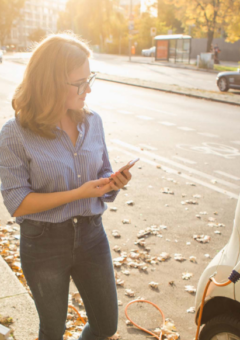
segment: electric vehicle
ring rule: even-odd
[[[199,340],[240,340],[240,280],[234,284],[232,283],[224,287],[218,287],[211,282],[207,292],[204,304],[201,324],[205,326],[201,330]],[[239,274],[240,270],[240,197],[239,197],[233,225],[233,231],[227,244],[212,260],[202,274],[198,283],[195,304],[196,315],[195,319],[196,325],[198,322],[199,314],[203,295],[205,287],[210,277],[214,276],[215,280],[221,283],[226,282],[234,268]]]

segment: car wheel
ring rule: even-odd
[[[216,317],[212,319],[208,322],[206,324],[203,328],[200,334],[199,340],[240,340],[240,320],[239,315],[228,314],[224,314]]]
[[[229,89],[228,81],[226,77],[221,77],[218,81],[217,85],[218,85],[220,91],[223,92],[227,92]]]

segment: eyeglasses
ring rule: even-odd
[[[88,86],[91,88],[96,78],[96,73],[94,73],[92,72],[90,77],[88,81],[79,83],[66,83],[69,85],[74,86],[78,88],[78,92],[77,93],[78,95],[82,95],[86,90]]]

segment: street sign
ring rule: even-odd
[[[155,27],[152,27],[150,31],[150,33],[152,37],[156,36],[157,30]]]
[[[129,31],[135,30],[134,29],[134,22],[133,21],[129,21]]]
[[[129,16],[129,21],[133,21],[134,19],[134,14],[131,13]]]

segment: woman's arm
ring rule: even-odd
[[[38,193],[32,192],[27,195],[16,210],[13,215],[13,217],[17,217],[26,215],[35,214],[44,211],[56,208],[64,204],[65,204],[82,199],[92,197],[100,197],[110,190],[112,190],[108,178],[102,178],[95,181],[91,181],[84,183],[81,187],[72,190],[59,192],[43,193]]]
[[[80,187],[76,189],[71,190],[62,192],[48,193],[36,193],[32,192],[27,195],[23,200],[12,216],[17,217],[46,211],[77,200],[93,197],[100,197],[110,190],[112,190],[108,179],[104,178],[98,180],[86,182]]]

